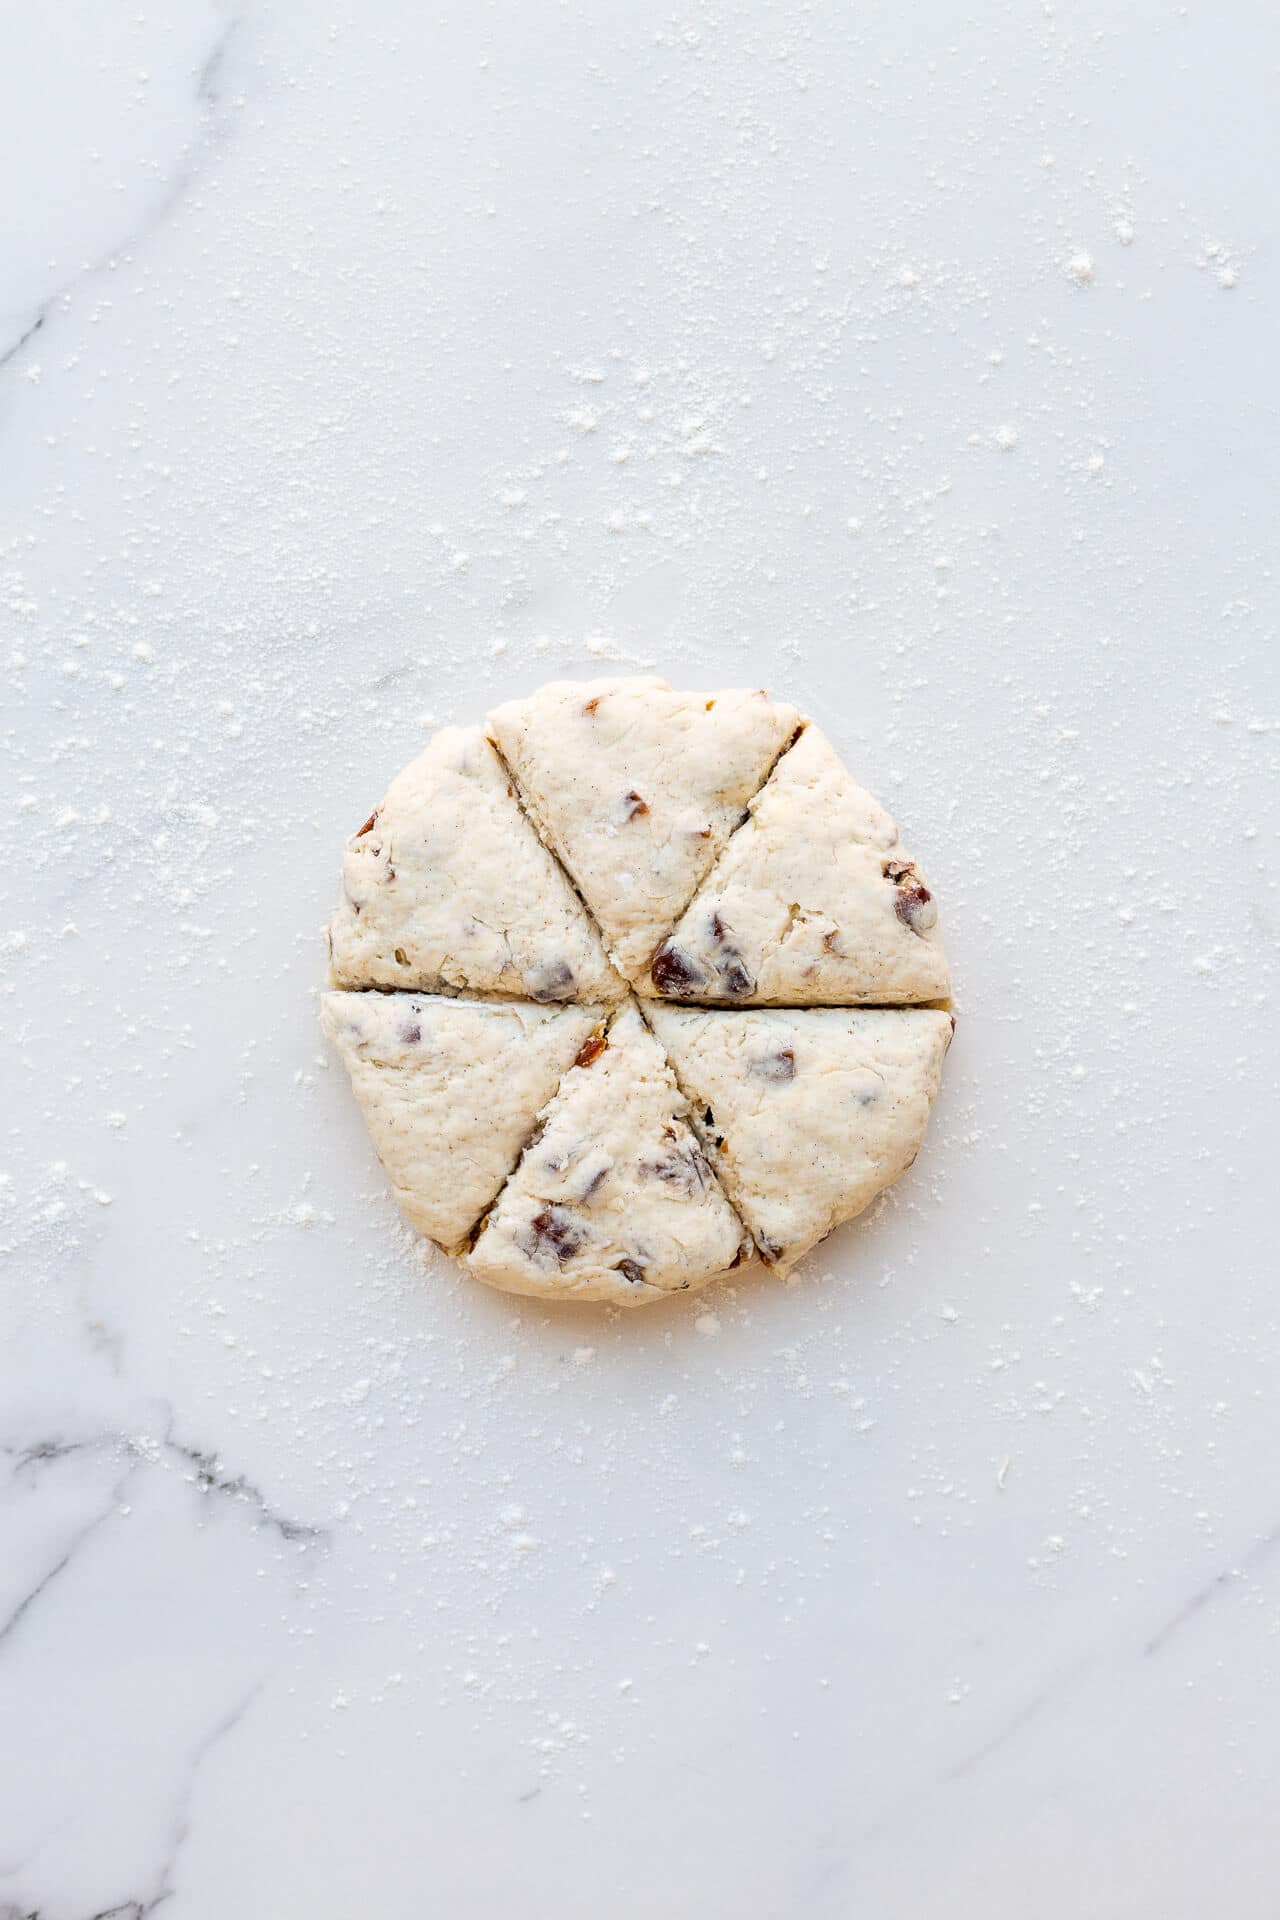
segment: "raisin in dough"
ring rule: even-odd
[[[911,1164],[922,1142],[954,1024],[948,1013],[916,1008],[863,1010],[809,1009],[730,1012],[654,1005],[649,1014],[693,1108],[694,1122],[715,1172],[751,1230],[762,1256],[782,1274],[839,1223],[857,1214]]]
[[[579,1006],[558,1008],[373,991],[325,993],[321,1002],[322,1027],[344,1061],[376,1151],[389,1176],[399,1206],[413,1225],[450,1251],[462,1245],[515,1166],[542,1107],[605,1018],[605,1009]]]
[[[444,729],[392,784],[384,800],[348,844],[344,861],[342,898],[330,930],[331,986],[503,992],[538,1001],[615,1000],[623,990],[606,957],[598,934],[563,874],[520,810],[505,770],[480,727]]]
[[[660,1047],[633,1005],[616,1014],[602,1046],[587,1046],[543,1114],[541,1128],[481,1229],[465,1263],[478,1278],[510,1292],[635,1305],[674,1291],[697,1289],[736,1263],[747,1244],[742,1226],[714,1178],[686,1118],[687,1107]]]
[[[764,1005],[905,1004],[944,999],[951,989],[932,896],[886,811],[848,775],[824,734],[810,723],[750,803],[748,820],[735,835],[669,938],[659,947],[645,991],[674,999]]]
[[[731,690],[712,695],[674,692],[662,679],[627,679],[550,683],[528,699],[504,704],[488,717],[490,734],[514,774],[533,819],[562,861],[598,921],[613,962],[628,979],[638,978],[694,893],[798,724],[797,711],[759,691]]]

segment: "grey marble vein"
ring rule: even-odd
[[[221,78],[228,48],[240,25],[239,16],[233,16],[227,22],[199,70],[196,86],[196,96],[205,106],[214,107],[220,104],[222,99]]]
[[[182,1786],[171,1821],[165,1854],[155,1878],[155,1891],[146,1899],[127,1902],[122,1908],[105,1910],[93,1920],[106,1920],[106,1915],[119,1912],[143,1920],[171,1897],[181,1850],[190,1829],[191,1809],[200,1772],[210,1753],[241,1724],[265,1683],[259,1679],[244,1693],[233,1707],[221,1716],[191,1750]]]
[[[202,1496],[221,1496],[248,1507],[254,1513],[254,1526],[272,1528],[285,1542],[311,1545],[328,1542],[328,1530],[285,1514],[271,1504],[259,1487],[245,1475],[225,1472],[219,1452],[178,1438],[171,1425],[159,1439],[117,1431],[105,1431],[74,1439],[52,1436],[25,1445],[0,1447],[0,1453],[10,1457],[12,1474],[37,1471],[78,1454],[110,1450],[131,1463],[130,1468],[165,1460],[172,1468],[180,1463],[191,1471],[184,1475]]]
[[[1146,1642],[1144,1652],[1149,1657],[1158,1654],[1180,1630],[1207,1608],[1235,1583],[1263,1565],[1280,1545],[1280,1523],[1260,1537],[1238,1563],[1223,1569],[1197,1588],[1189,1597]]]
[[[1038,1718],[1070,1679],[1075,1677],[1075,1672],[1056,1677],[1039,1689],[982,1742],[943,1771],[938,1777],[943,1784],[964,1779],[998,1752]]]
[[[35,315],[0,355],[0,370],[20,358],[24,348],[77,286],[95,277],[124,252],[135,247],[163,225],[186,196],[209,153],[222,142],[229,128],[225,117],[219,112],[225,102],[221,82],[228,50],[241,24],[237,15],[223,25],[197,73],[193,94],[200,113],[200,124],[194,138],[185,149],[149,210],[137,225],[86,262],[29,311]]]
[[[72,1441],[51,1439],[40,1441],[24,1447],[5,1447],[0,1450],[12,1459],[14,1474],[29,1469],[37,1469],[77,1454],[97,1450],[106,1446],[118,1446],[122,1444],[119,1434],[102,1433]]]
[[[1144,1644],[1143,1652],[1148,1658],[1159,1654],[1178,1632],[1209,1607],[1234,1584],[1266,1563],[1280,1546],[1280,1523],[1261,1536],[1239,1563],[1223,1569],[1196,1588]],[[941,1783],[965,1778],[1038,1719],[1069,1681],[1077,1679],[1082,1670],[1079,1666],[1045,1684],[985,1740],[939,1775]]]
[[[81,1548],[115,1512],[119,1502],[120,1487],[113,1489],[110,1503],[75,1533],[61,1556],[20,1600],[0,1627],[0,1649],[4,1646],[36,1603],[68,1568]]]
[[[81,1473],[94,1455],[119,1463],[107,1503],[76,1531],[0,1625],[0,1652],[46,1593],[74,1565],[81,1549],[116,1512],[131,1477],[157,1468],[180,1475],[204,1499],[233,1502],[246,1508],[252,1529],[269,1528],[302,1550],[328,1539],[324,1530],[298,1521],[274,1507],[246,1475],[227,1473],[217,1452],[182,1438],[172,1420],[162,1433],[101,1429],[78,1435],[51,1431],[34,1440],[15,1438],[0,1448],[9,1462],[11,1478],[26,1477],[37,1482],[69,1461],[68,1472]],[[183,1755],[155,1868],[145,1873],[143,1889],[92,1907],[84,1902],[88,1920],[145,1920],[172,1899],[201,1767],[211,1752],[238,1727],[266,1682],[260,1677],[217,1717]],[[43,1905],[39,1902],[0,1906],[0,1920],[12,1915],[42,1920]],[[6,1876],[20,1869],[17,1862],[5,1862]]]
[[[313,1544],[328,1540],[327,1530],[288,1517],[271,1506],[259,1488],[243,1475],[229,1475],[223,1472],[218,1453],[178,1440],[171,1433],[166,1435],[164,1445],[167,1451],[189,1463],[195,1469],[192,1479],[199,1492],[206,1495],[222,1495],[253,1507],[258,1515],[257,1524],[273,1528],[285,1541]]]
[[[0,354],[0,369],[18,356],[23,348],[45,324],[49,308],[52,300],[42,303],[35,311],[35,317],[25,328],[8,348]]]
[[[163,1858],[154,1876],[155,1890],[144,1897],[132,1897],[93,1910],[85,1920],[145,1920],[173,1896],[176,1871],[182,1848],[190,1828],[191,1806],[201,1769],[209,1754],[240,1725],[265,1683],[259,1679],[239,1699],[192,1747],[185,1767],[183,1781],[170,1823]],[[10,1904],[0,1908],[0,1920],[42,1920],[42,1909]]]

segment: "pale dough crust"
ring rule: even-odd
[[[604,1047],[567,1074],[542,1116],[541,1128],[477,1237],[465,1264],[479,1279],[511,1292],[635,1305],[673,1291],[696,1290],[740,1259],[746,1238],[687,1121],[687,1105],[663,1053],[637,1010],[629,1004],[613,1018]]]
[[[451,1252],[461,1247],[516,1165],[539,1112],[594,1031],[602,1029],[606,1009],[581,1006],[560,1008],[375,991],[325,993],[321,1001],[321,1025],[344,1061],[376,1151],[388,1175],[399,1206],[414,1226]]]
[[[658,953],[642,991],[673,999],[748,1005],[811,1005],[906,1004],[945,999],[951,988],[932,895],[887,812],[849,776],[824,734],[810,723],[750,803],[749,816]]]
[[[330,985],[508,993],[540,1002],[615,1000],[623,990],[581,901],[518,807],[507,774],[481,727],[444,729],[392,784],[384,800],[346,847],[341,901],[330,930]]]
[[[519,784],[532,817],[567,869],[597,920],[614,963],[629,980],[638,977],[712,865],[798,723],[797,710],[758,691],[730,690],[712,694],[675,692],[661,679],[624,678],[549,684],[527,699],[502,705],[489,716],[488,729]]]
[[[692,1106],[694,1122],[713,1167],[770,1265],[784,1273],[835,1226],[859,1213],[912,1163],[922,1143],[955,1022],[948,1013],[924,1009],[800,1009],[729,1012],[653,1005],[649,1015]]]

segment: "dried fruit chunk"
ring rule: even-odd
[[[393,783],[384,800],[348,844],[344,861],[343,896],[330,931],[330,983],[336,986],[503,992],[543,1002],[615,1000],[623,989],[605,956],[598,933],[562,873],[520,810],[500,761],[480,728],[446,728]]]
[[[892,861],[885,863],[884,872],[896,888],[894,908],[898,918],[920,936],[926,934],[937,924],[937,909],[930,892],[921,879],[913,862]]]
[[[743,811],[799,723],[795,709],[758,691],[734,690],[714,697],[675,692],[662,680],[628,678],[587,683],[552,683],[528,699],[502,705],[489,717],[489,731],[520,784],[533,818],[568,870],[599,923],[614,963],[630,979],[642,972],[743,815]]]
[[[377,1153],[390,1178],[398,1203],[412,1224],[448,1249],[460,1247],[509,1175],[533,1129],[537,1115],[590,1037],[602,1010],[589,1007],[548,1008],[447,997],[370,991],[325,993],[321,1001],[321,1024],[344,1061]]]
[[[756,984],[733,934],[719,911],[713,910],[706,919],[702,956],[696,961],[674,937],[664,941],[655,954],[650,971],[650,983],[662,995],[675,998],[721,998],[741,1002],[751,1000]]]
[[[709,978],[708,971],[697,963],[674,940],[665,940],[654,955],[651,971],[652,982],[658,993],[672,997],[696,997],[697,989],[706,984]]]
[[[648,979],[639,990],[666,998],[763,1005],[905,1004],[947,997],[949,980],[932,894],[903,849],[893,819],[851,779],[820,730],[809,724],[750,803],[749,816],[656,956]]]
[[[545,1250],[549,1250],[551,1257],[561,1266],[573,1258],[582,1245],[582,1236],[568,1207],[553,1206],[540,1210],[530,1221],[522,1242],[526,1251],[534,1258],[541,1257]]]
[[[718,1184],[688,1123],[687,1108],[661,1048],[634,1007],[628,1005],[612,1020],[603,1054],[570,1070],[540,1117],[540,1128],[494,1207],[465,1264],[479,1278],[510,1292],[636,1304],[659,1299],[666,1292],[696,1289],[733,1265],[744,1244],[743,1228]]]
[[[649,1014],[684,1090],[695,1104],[694,1121],[716,1174],[751,1229],[762,1256],[783,1273],[837,1224],[854,1216],[909,1166],[921,1144],[954,1024],[948,1013],[919,1008],[726,1011],[653,1005]]]

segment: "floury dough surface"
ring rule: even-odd
[[[622,990],[582,904],[520,810],[503,767],[481,727],[457,727],[438,732],[424,752],[394,780],[381,804],[348,843],[343,865],[342,897],[330,930],[330,983],[335,986],[507,993],[539,1002],[613,1000]]]
[[[630,980],[638,977],[712,865],[799,722],[797,710],[758,691],[675,692],[662,679],[628,679],[551,683],[529,698],[501,705],[489,718],[489,731],[516,777],[531,814],[567,869],[598,921],[615,964]]]
[[[691,1105],[709,1159],[768,1262],[783,1273],[839,1223],[856,1215],[912,1163],[922,1143],[954,1025],[950,1014],[926,1009],[801,1009],[731,1012],[654,1006],[650,1016]]]
[[[657,1041],[634,1006],[626,1006],[615,1016],[604,1045],[585,1048],[583,1061],[568,1073],[542,1118],[542,1127],[481,1231],[466,1264],[478,1278],[507,1291],[636,1305],[671,1291],[696,1290],[735,1264],[746,1250],[742,1226],[718,1184],[687,1121],[687,1105]]]
[[[809,724],[750,803],[750,820],[737,832],[670,937],[661,944],[644,990],[681,1000],[790,1005],[821,1004],[914,1003],[945,998],[951,990],[933,897],[886,811],[850,777],[821,730]]]
[[[436,736],[347,845],[341,903],[330,930],[331,986],[321,1007],[404,1215],[487,1283],[515,1293],[633,1305],[700,1288],[757,1248],[781,1272],[895,1179],[919,1150],[952,1020],[913,1004],[950,992],[934,900],[887,813],[851,779],[821,731],[763,691],[677,692],[657,678],[559,682],[496,709],[484,727],[450,727]]]
[[[515,1166],[539,1112],[603,1017],[603,1009],[576,1006],[561,1008],[373,991],[324,994],[321,1003],[322,1027],[344,1062],[374,1146],[402,1210],[414,1226],[451,1252],[462,1245]]]

